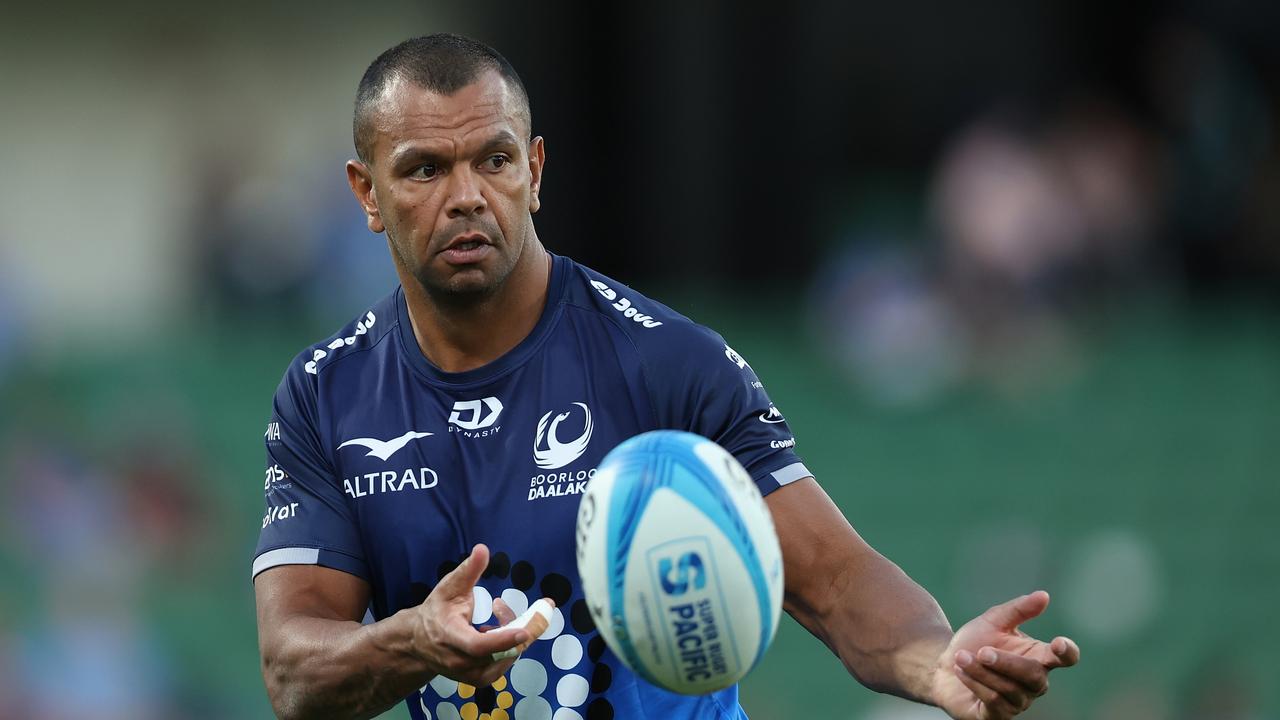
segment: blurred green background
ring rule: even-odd
[[[376,53],[410,35],[450,29],[489,41],[510,58],[525,79],[550,156],[539,232],[544,242],[719,330],[752,364],[798,436],[798,451],[862,535],[936,595],[956,625],[1010,596],[1043,586],[1054,602],[1029,633],[1072,635],[1084,648],[1082,666],[1053,675],[1053,690],[1027,718],[1260,720],[1280,717],[1280,634],[1271,618],[1280,590],[1280,151],[1280,61],[1273,4],[988,3],[957,8],[921,0],[897,6],[731,4],[382,4],[377,11],[234,2],[201,11],[135,1],[103,14],[83,2],[22,9],[0,32],[0,157],[0,448],[0,718],[269,718],[258,665],[249,565],[261,517],[262,433],[272,393],[290,357],[359,313],[394,282],[382,240],[368,234],[342,180],[355,82]],[[742,685],[751,717],[913,720],[939,714],[861,689],[822,645],[788,620],[765,661]]]

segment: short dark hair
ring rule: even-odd
[[[531,132],[531,114],[527,92],[518,74],[508,61],[492,48],[472,39],[450,33],[439,33],[406,40],[380,54],[366,70],[359,84],[355,104],[353,124],[353,138],[358,157],[365,162],[369,162],[373,138],[370,120],[372,109],[390,82],[399,77],[432,92],[449,95],[474,82],[483,72],[496,71],[519,98],[527,127]]]

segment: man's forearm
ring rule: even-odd
[[[872,689],[931,704],[932,679],[938,659],[953,635],[949,622],[934,598],[893,563],[871,550],[827,580],[831,585],[828,591],[809,596],[833,598],[825,607],[811,607],[789,593],[786,608],[803,625],[830,648],[859,681]]]
[[[281,638],[277,647],[263,653],[263,669],[269,695],[277,715],[288,720],[331,718],[371,718],[390,708],[435,676],[420,657],[410,651],[412,630],[409,617],[403,612],[376,623],[364,625],[355,622],[299,616],[287,620],[275,636]]]

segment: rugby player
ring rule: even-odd
[[[281,718],[368,718],[404,700],[413,718],[646,718],[742,718],[736,686],[698,698],[672,694],[635,677],[606,647],[587,612],[575,564],[574,529],[579,497],[605,453],[627,437],[659,427],[686,430],[711,438],[735,455],[756,481],[774,518],[785,561],[785,609],[835,653],[857,680],[869,687],[940,707],[956,719],[987,720],[1016,716],[1047,690],[1049,670],[1077,663],[1079,648],[1066,637],[1042,643],[1018,630],[1048,606],[1042,590],[1004,602],[954,631],[933,597],[859,537],[795,453],[795,438],[750,365],[717,334],[623,284],[546,249],[533,226],[547,153],[544,138],[533,135],[529,99],[515,70],[492,48],[456,35],[434,35],[404,42],[377,57],[360,82],[353,123],[357,158],[346,165],[348,181],[373,233],[384,233],[401,284],[330,338],[306,349],[291,362],[275,396],[267,433],[266,513],[253,567],[262,668],[271,703]],[[541,596],[555,601],[553,621],[538,637],[502,626]],[[528,643],[521,657],[494,660],[494,654]]]

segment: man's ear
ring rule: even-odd
[[[346,162],[346,169],[349,185],[357,200],[366,214],[368,228],[375,233],[382,233],[385,229],[378,207],[373,186],[371,170],[365,163],[359,160],[353,159]]]
[[[531,178],[530,183],[530,204],[529,208],[531,213],[536,213],[540,207],[539,195],[545,159],[545,148],[542,136],[536,136],[529,142],[529,166]]]

